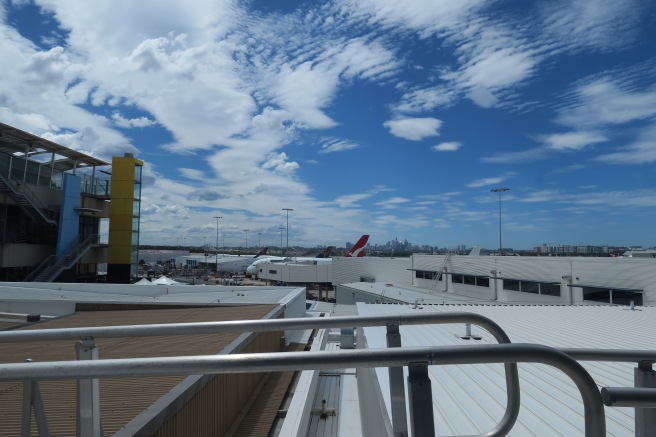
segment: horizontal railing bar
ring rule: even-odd
[[[599,361],[622,362],[636,362],[645,361],[654,363],[656,360],[656,350],[629,350],[607,349],[580,349],[566,348],[560,350],[578,361]]]
[[[601,391],[602,400],[606,406],[644,408],[656,408],[656,388],[649,388],[635,387],[631,388],[619,387],[603,387]]]
[[[452,313],[433,313],[390,315],[356,316],[343,316],[319,318],[314,317],[247,321],[234,321],[179,323],[93,327],[9,331],[0,333],[0,343],[36,341],[73,340],[88,338],[114,338],[210,334],[232,332],[257,332],[302,329],[384,326],[391,323],[402,325],[468,323],[476,324],[488,330],[499,343],[510,343],[509,338],[497,324],[488,318],[474,313],[456,312]]]
[[[571,378],[581,393],[584,405],[586,436],[605,436],[605,419],[603,402],[593,379],[576,360],[556,349],[540,345],[522,344],[499,344],[495,345],[480,345],[375,349],[322,352],[290,352],[178,357],[163,357],[147,358],[0,364],[0,381],[35,379],[70,379],[112,377],[136,377],[178,374],[242,373],[360,367],[384,367],[405,366],[413,362],[425,362],[431,365],[532,362],[551,365],[561,370]]]

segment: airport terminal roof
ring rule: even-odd
[[[26,154],[29,158],[40,154],[49,153],[54,153],[56,157],[54,164],[54,168],[61,171],[68,171],[77,168],[99,166],[109,166],[109,163],[81,152],[65,147],[41,137],[32,134],[0,122],[0,151],[10,155],[14,155],[24,159]]]
[[[81,304],[128,304],[149,305],[232,306],[267,304],[287,304],[300,293],[304,295],[304,288],[288,287],[193,285],[154,285],[150,286],[136,285],[106,284],[25,283],[0,283],[0,311],[15,312],[28,312],[8,308],[38,308],[41,314],[58,315],[67,314],[74,311],[75,307]]]
[[[488,317],[501,326],[514,343],[534,343],[560,348],[587,348],[656,350],[656,308],[643,308],[631,310],[626,307],[614,306],[486,305],[463,304],[449,305],[422,305],[415,309],[414,305],[394,304],[368,304],[358,303],[357,310],[360,315],[392,315],[421,312],[472,312]],[[484,433],[495,427],[504,414],[506,397],[504,368],[502,364],[472,365],[429,366],[432,388],[436,435],[466,435]],[[523,363],[519,365],[521,405],[518,421],[510,435],[538,435],[542,436],[583,435],[584,423],[581,397],[574,383],[563,373],[547,365]],[[472,334],[482,336],[480,341],[464,340],[465,324],[450,325],[428,325],[400,326],[403,347],[424,346],[492,344],[496,341],[488,332],[473,325]],[[633,387],[633,370],[637,364],[604,362],[580,362],[592,376],[599,387]],[[634,435],[634,409],[606,407],[607,436]],[[377,327],[364,329],[367,343],[370,348],[386,347],[386,329]],[[389,411],[389,384],[386,368],[380,368],[378,378]]]

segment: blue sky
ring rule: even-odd
[[[67,0],[1,0],[0,5],[0,57],[4,67],[0,82],[0,121],[104,159],[130,152],[145,161],[141,243],[146,244],[201,244],[215,241],[219,215],[219,245],[244,245],[248,228],[249,245],[280,245],[280,227],[286,225],[285,208],[293,208],[289,215],[289,245],[341,245],[369,232],[372,245],[396,239],[445,247],[459,244],[498,247],[499,199],[490,189],[508,187],[502,198],[503,242],[506,247],[529,248],[536,244],[655,245],[656,195],[656,7],[651,0],[546,0],[542,1],[424,0],[245,1],[215,0],[97,0],[90,2]]]

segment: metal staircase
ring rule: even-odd
[[[431,294],[434,290],[437,284],[441,279],[446,269],[447,264],[451,255],[453,254],[453,250],[452,249],[448,249],[446,253],[441,267],[436,273],[434,279],[433,277],[433,282],[430,289]]]
[[[39,206],[35,195],[29,191],[29,189],[24,183],[19,189],[19,185],[5,176],[4,172],[0,172],[0,192],[7,193],[14,201],[21,210],[33,221],[42,220],[49,225],[53,226],[57,226],[57,221],[49,217],[46,213],[47,209]]]
[[[84,239],[83,241],[74,245],[64,254],[58,259],[56,255],[51,255],[29,275],[22,282],[53,282],[61,272],[74,266],[79,260],[90,248],[99,244],[99,234],[93,234]]]

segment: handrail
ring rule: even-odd
[[[57,271],[57,275],[63,270],[69,268],[94,244],[98,244],[100,238],[100,234],[91,234],[80,242],[74,242],[65,250],[63,256],[52,255],[47,258],[22,281],[25,282],[40,282],[46,277],[50,276],[53,271]],[[55,279],[50,277],[50,280]]]
[[[0,364],[0,381],[59,379],[81,379],[107,377],[136,377],[140,376],[239,373],[325,369],[344,367],[379,367],[406,366],[412,363],[423,362],[429,365],[478,364],[502,363],[515,365],[519,362],[530,362],[550,365],[564,372],[575,384],[581,393],[584,407],[585,436],[604,437],[606,432],[604,408],[601,396],[593,379],[577,361],[559,350],[546,346],[527,344],[499,344],[495,345],[481,345],[352,350],[323,352],[292,353],[288,352],[200,356],[94,360],[90,361],[68,361]]]
[[[656,388],[632,387],[633,388],[619,387],[603,387],[601,391],[602,400],[606,406],[645,408],[656,408]]]
[[[432,313],[389,315],[351,316],[341,316],[321,318],[300,318],[206,322],[131,325],[113,326],[48,329],[0,332],[0,343],[55,340],[76,340],[90,338],[115,338],[210,334],[233,332],[259,332],[302,329],[384,326],[391,323],[402,325],[437,324],[470,323],[475,324],[485,329],[500,343],[510,343],[510,339],[497,323],[484,316],[473,313],[461,312],[451,313]]]
[[[475,313],[456,312],[452,313],[430,313],[393,315],[348,316],[321,318],[305,318],[273,319],[253,321],[233,321],[186,323],[174,323],[155,325],[135,325],[104,327],[66,328],[58,329],[0,332],[0,343],[29,341],[100,338],[114,338],[206,334],[230,332],[256,332],[304,329],[382,326],[392,324],[404,325],[468,323],[475,324],[485,329],[500,343],[510,343],[510,339],[500,326],[487,317]],[[488,437],[506,435],[512,428],[519,414],[520,400],[519,377],[516,363],[505,363],[507,399],[505,414],[495,428],[484,434]]]
[[[55,265],[57,260],[57,255],[50,255],[26,277],[23,280],[23,282],[31,282],[44,271],[49,268]]]
[[[643,362],[656,363],[656,350],[628,350],[606,349],[578,349],[566,348],[560,350],[578,361],[598,361],[621,362],[631,362],[636,363]]]

